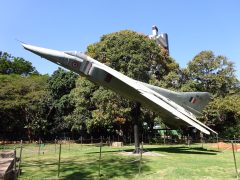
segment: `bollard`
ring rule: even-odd
[[[93,137],[91,135],[91,144],[93,144]]]

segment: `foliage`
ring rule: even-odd
[[[8,133],[9,138],[14,137],[15,134],[19,134],[19,136],[27,132],[23,129],[27,129],[29,139],[32,135],[39,134],[44,129],[47,124],[46,117],[46,110],[47,112],[46,102],[48,101],[49,95],[46,90],[46,83],[49,76],[42,76],[36,75],[24,77],[17,75],[0,75],[0,120],[1,127],[5,128],[0,130],[3,135]]]
[[[235,90],[237,86],[238,81],[235,76],[234,73],[234,67],[233,63],[223,56],[215,56],[213,52],[211,51],[203,51],[196,55],[193,59],[193,60],[189,62],[187,70],[188,76],[190,80],[194,81],[196,86],[196,90],[201,91],[207,91],[212,93],[213,95],[218,96],[225,96],[226,94]]]
[[[32,63],[22,58],[16,57],[14,57],[9,54],[5,52],[1,52],[0,50],[0,74],[13,74],[26,75],[24,76],[31,74],[38,74],[38,73],[32,65]]]
[[[70,93],[70,92],[74,87],[75,89],[75,81],[77,77],[77,75],[71,71],[67,72],[64,70],[60,68],[59,69],[55,71],[49,79],[48,81],[48,85],[50,93],[54,100],[59,99],[63,96]]]
[[[239,137],[240,135],[240,95],[239,93],[237,94],[230,95],[223,97],[218,97],[213,100],[207,107],[205,110],[205,115],[207,119],[207,124],[211,126],[218,132],[219,132],[222,137],[233,138],[234,136]]]
[[[52,102],[51,105],[51,118],[49,122],[49,130],[51,134],[60,134],[65,131],[67,131],[68,126],[64,119],[66,117],[74,110],[74,104],[69,94],[74,87],[75,89],[75,81],[77,77],[78,76],[74,73],[69,71],[62,70],[64,69],[59,68],[59,69],[55,71],[48,81],[48,90],[50,93]]]

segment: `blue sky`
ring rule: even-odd
[[[170,55],[179,63],[181,67],[185,67],[190,60],[202,50],[212,50],[217,55],[223,55],[235,63],[236,74],[240,80],[240,0],[203,0],[199,1],[189,0],[150,0],[146,1],[134,0],[121,0],[117,1],[103,0],[99,1],[95,0],[82,1],[78,0],[43,0],[39,1],[27,0],[2,0],[0,8],[0,51],[5,51],[15,56],[22,57],[32,62],[40,73],[51,73],[59,67],[24,50],[15,39],[18,39],[27,43],[53,49],[62,50],[78,50],[84,52],[89,44],[97,42],[102,35],[113,32],[127,29],[147,34],[151,34],[151,29],[152,25],[157,25],[160,32],[167,32],[169,37]]]

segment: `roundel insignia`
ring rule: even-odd
[[[79,62],[77,61],[73,61],[71,64],[73,68],[78,68],[79,66]]]

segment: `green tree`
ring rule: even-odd
[[[50,93],[54,100],[56,99],[60,99],[63,96],[70,93],[70,92],[74,87],[75,89],[75,81],[77,77],[78,76],[74,73],[70,71],[66,71],[60,68],[57,69],[59,70],[54,71],[54,72],[50,78],[49,77],[48,84],[50,85],[48,85]]]
[[[224,97],[220,97],[214,98],[214,100],[209,104],[205,110],[205,117],[206,123],[210,126],[214,127],[215,130],[219,133],[221,137],[231,138],[236,137],[240,137],[240,93],[235,93],[237,94],[228,95]]]
[[[189,80],[195,81],[196,89],[196,90],[201,91],[206,91],[210,92],[214,95],[219,96],[224,96],[230,92],[235,91],[237,86],[238,81],[234,73],[235,72],[233,63],[223,56],[215,56],[213,52],[211,51],[203,51],[196,55],[193,59],[193,60],[188,63],[188,67],[187,68]]]
[[[102,36],[99,42],[88,46],[86,53],[95,59],[132,78],[145,82],[149,82],[150,79],[159,79],[163,76],[167,75],[170,71],[176,67],[176,63],[166,55],[162,54],[161,49],[154,41],[145,36],[132,31],[126,30],[109,34]],[[87,127],[89,131],[102,127],[101,129],[115,129],[124,128],[129,130],[130,124],[139,125],[144,118],[144,113],[141,112],[139,104],[135,102],[131,102],[108,90],[94,86],[90,88],[86,86],[81,86],[86,84],[83,80],[83,84],[77,87],[78,90],[74,92],[75,102],[77,106],[72,116],[76,117],[80,117],[81,114],[85,114],[85,119]],[[87,98],[87,104],[84,104],[86,100]],[[80,98],[76,98],[77,95]],[[139,144],[135,146],[139,146]]]
[[[36,67],[33,67],[31,62],[25,60],[25,59],[18,57],[14,57],[9,54],[5,52],[4,53],[0,51],[0,74],[13,74],[26,75],[24,76],[31,74],[38,74],[38,73],[35,68]]]
[[[45,127],[47,124],[46,117],[47,107],[45,106],[45,102],[49,97],[46,88],[48,76],[43,76],[37,75],[25,77],[17,75],[0,75],[0,121],[1,127],[2,135],[9,138],[17,137],[24,137],[24,134],[27,135],[30,140],[36,135],[40,135],[45,131]]]
[[[51,104],[50,117],[51,117],[48,122],[48,128],[52,135],[55,134],[61,135],[61,133],[64,133],[68,131],[68,124],[64,119],[70,114],[71,114],[74,109],[74,104],[69,94],[70,94],[71,90],[75,88],[75,83],[76,79],[78,76],[74,73],[70,71],[66,71],[60,68],[59,69],[55,71],[48,81],[48,90],[51,96]]]

